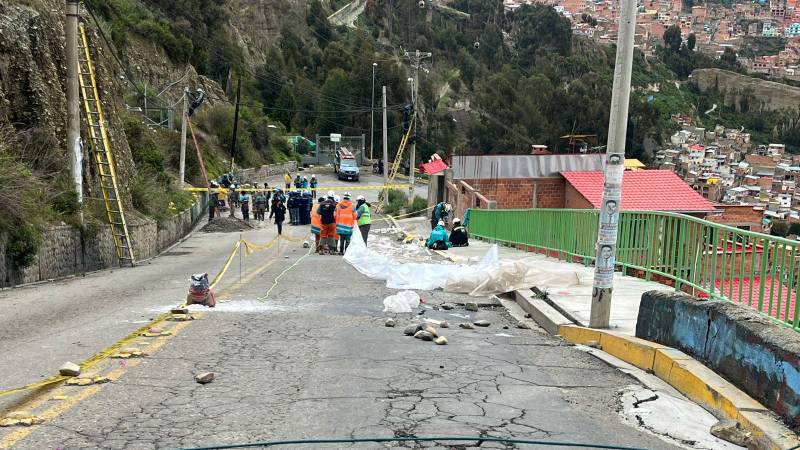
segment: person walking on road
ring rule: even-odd
[[[322,227],[321,216],[318,210],[319,205],[324,201],[324,197],[320,197],[317,206],[312,205],[311,212],[311,232],[315,237],[315,252],[320,254],[321,246],[320,248],[321,234]]]
[[[219,206],[219,193],[220,195],[219,186],[214,182],[210,183],[209,196],[209,222],[215,217],[217,210]]]
[[[287,190],[291,188],[291,185],[292,179],[289,173],[290,172],[286,172],[284,176],[285,188]]]
[[[316,189],[318,185],[318,181],[313,173],[310,180],[309,185],[311,189],[312,199],[317,197],[317,193]]]
[[[363,195],[360,195],[357,199],[356,209],[357,223],[360,233],[366,246],[367,243],[368,235],[371,225],[371,214],[368,203]]]
[[[283,223],[285,219],[286,209],[285,205],[279,200],[275,199],[277,200],[273,203],[272,213],[274,214],[278,235],[282,235],[282,229]]]
[[[336,231],[336,218],[335,220],[336,205],[334,201],[334,195],[333,191],[329,191],[328,196],[321,201],[317,209],[317,213],[320,215],[321,229],[321,243],[320,254],[329,254],[336,250],[334,238]]]
[[[335,215],[336,221],[336,232],[339,236],[339,254],[343,255],[349,245],[355,223],[356,223],[356,215],[354,206],[351,200],[351,196],[349,192],[346,192],[343,196],[342,200],[336,205]]]

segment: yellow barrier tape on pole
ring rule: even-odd
[[[239,239],[234,246],[233,250],[223,267],[214,278],[210,285],[210,289],[213,289],[221,280],[223,276],[228,269],[234,258],[240,248],[243,241]]]
[[[372,186],[368,185],[330,186],[311,188],[293,188],[287,189],[279,188],[283,191],[326,191],[330,190],[353,191],[372,190],[395,189],[411,188],[411,184],[390,184],[388,185],[376,185]],[[269,188],[237,188],[236,192],[258,192],[266,190],[272,190],[277,187],[271,187]],[[201,188],[187,187],[182,189],[187,192],[208,192],[208,188]],[[221,193],[227,193],[229,189],[223,188],[216,188]]]

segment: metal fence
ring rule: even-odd
[[[365,135],[355,136],[341,136],[338,142],[332,142],[330,136],[324,136],[316,135],[316,149],[308,149],[306,153],[302,155],[302,160],[303,164],[324,165],[334,163],[336,150],[344,147],[351,151],[355,157],[358,164],[362,166],[364,157],[365,143]]]
[[[631,275],[663,283],[699,297],[736,302],[750,307],[799,331],[800,312],[796,301],[800,268],[800,243],[786,239],[723,225],[690,216],[673,213],[624,211],[620,213],[619,236],[616,265]],[[569,261],[591,263],[596,257],[595,243],[597,238],[598,211],[558,209],[498,210],[472,209],[469,214],[470,235],[513,245],[527,250],[538,251]]]

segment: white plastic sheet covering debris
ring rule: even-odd
[[[458,264],[426,262],[404,262],[389,254],[385,253],[383,248],[375,249],[366,247],[360,234],[356,232],[343,258],[360,272],[372,279],[385,280],[388,288],[410,290],[429,290],[442,289],[449,292],[464,293],[474,296],[486,296],[534,286],[541,288],[555,288],[576,286],[581,283],[577,272],[569,269],[557,270],[544,270],[536,266],[541,260],[534,258],[527,258],[516,260],[500,260],[497,246],[493,245],[479,261],[466,264]]]

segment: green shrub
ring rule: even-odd
[[[417,217],[418,216],[425,215],[428,206],[427,199],[423,198],[419,196],[415,196],[413,200],[410,208],[411,216]]]
[[[387,205],[384,211],[387,214],[393,216],[398,215],[404,210],[407,203],[407,195],[403,191],[399,190],[388,190],[388,200]]]
[[[41,241],[41,233],[37,228],[31,225],[27,225],[17,227],[11,230],[9,234],[9,239],[6,248],[6,254],[16,268],[25,268],[32,264],[39,249]]]

